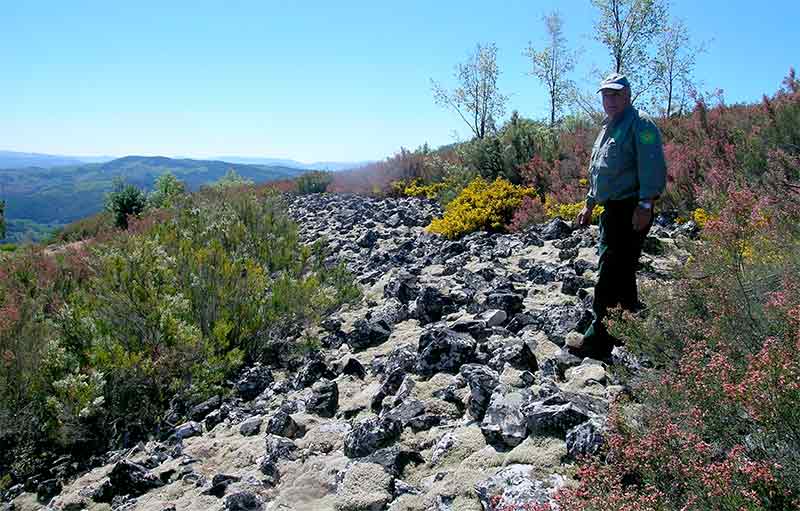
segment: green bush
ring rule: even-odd
[[[14,464],[16,480],[36,468],[18,463],[17,453],[80,449],[85,454],[114,442],[135,441],[158,425],[171,397],[178,394],[193,402],[225,391],[225,383],[245,360],[281,363],[285,361],[268,359],[277,338],[287,353],[315,345],[302,339],[296,348],[287,338],[299,333],[345,302],[359,298],[358,288],[342,266],[326,267],[323,243],[302,246],[295,225],[284,214],[285,208],[276,193],[261,197],[225,186],[189,196],[174,212],[154,218],[155,210],[127,230],[75,250],[15,253],[0,262],[0,377],[0,431],[9,433],[14,445],[0,456],[0,473]]]
[[[153,191],[148,195],[148,207],[153,208],[168,208],[176,206],[181,197],[186,193],[186,188],[183,182],[179,181],[171,172],[166,172],[158,177],[155,182]]]
[[[321,171],[315,171],[303,174],[296,179],[296,186],[298,194],[324,193],[327,189],[328,185],[332,182],[333,177],[331,172]]]
[[[128,217],[140,215],[145,209],[147,202],[145,193],[133,185],[129,184],[125,184],[122,180],[115,180],[114,189],[106,195],[105,202],[105,209],[113,215],[115,226],[122,229],[127,229],[128,225]]]

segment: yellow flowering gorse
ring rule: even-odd
[[[534,197],[535,191],[531,188],[514,185],[507,180],[500,178],[490,183],[479,176],[469,183],[454,200],[447,204],[443,218],[433,220],[427,229],[431,232],[439,234],[452,239],[479,230],[494,231],[503,231],[510,220],[515,209],[522,204],[523,196]]]

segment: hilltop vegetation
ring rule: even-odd
[[[198,190],[201,186],[213,183],[230,171],[255,182],[261,182],[296,176],[305,171],[299,169],[279,166],[232,164],[227,162],[130,156],[106,162],[45,168],[34,167],[11,169],[0,169],[0,190],[6,203],[7,241],[18,241],[28,236],[37,239],[54,227],[59,227],[96,213],[102,210],[105,194],[112,189],[115,178],[124,178],[127,183],[145,190],[152,190],[157,177],[169,171],[191,190]]]

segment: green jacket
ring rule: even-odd
[[[603,126],[594,144],[589,168],[590,178],[590,187],[586,197],[587,205],[602,204],[610,200],[619,200],[634,197],[641,199],[653,199],[662,194],[666,184],[666,167],[660,132],[655,124],[648,118],[643,116],[630,105],[616,122],[604,121]]]

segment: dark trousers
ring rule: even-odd
[[[587,337],[601,336],[608,340],[602,321],[605,317],[609,308],[620,306],[624,309],[634,311],[639,306],[636,278],[636,272],[643,243],[652,224],[652,218],[646,229],[640,232],[634,230],[632,224],[633,213],[638,204],[638,199],[634,198],[616,201],[608,201],[605,205],[605,209],[600,219],[599,264],[599,275],[594,292],[593,310],[595,318],[587,333]]]

